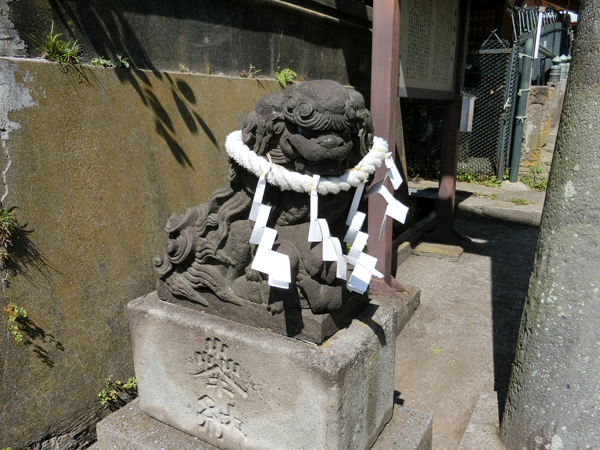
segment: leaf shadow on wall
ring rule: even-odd
[[[27,228],[27,224],[20,226],[11,237],[12,244],[9,249],[9,258],[6,264],[6,268],[10,277],[20,275],[33,284],[32,270],[38,273],[48,281],[53,281],[53,273],[59,273],[42,254],[31,238],[33,230]],[[24,334],[22,344],[29,349],[48,367],[53,367],[55,363],[50,356],[50,352],[55,350],[64,351],[65,349],[62,343],[55,338],[55,336],[36,325],[30,317],[20,317],[15,320],[20,333]],[[6,288],[10,286],[10,278],[3,281]]]
[[[148,56],[134,30],[129,23],[123,9],[114,5],[91,2],[69,2],[62,0],[50,0],[53,14],[61,28],[65,29],[69,35],[76,39],[82,33],[84,42],[89,42],[97,54],[114,61],[117,55],[128,59],[132,69],[111,69],[122,83],[128,83],[135,90],[143,104],[153,112],[155,131],[164,141],[176,160],[180,165],[194,169],[191,161],[178,138],[181,131],[176,129],[175,122],[169,112],[175,106],[189,133],[196,135],[202,130],[218,151],[219,147],[216,137],[194,107],[197,103],[196,97],[190,85],[181,79],[175,81],[172,76],[165,72],[159,72]],[[136,70],[136,67],[150,70],[157,82],[169,83],[174,105],[167,105],[164,100],[160,101],[147,71]]]

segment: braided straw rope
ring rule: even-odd
[[[266,174],[266,181],[270,184],[278,187],[282,190],[291,190],[301,193],[308,193],[311,189],[312,176],[301,174],[271,163],[265,158],[258,155],[243,143],[241,130],[230,133],[226,139],[225,145],[228,155],[240,165],[259,178],[261,174]],[[321,176],[317,191],[319,195],[336,194],[342,191],[347,191],[352,187],[356,187],[360,184],[366,182],[367,178],[380,166],[388,151],[388,143],[381,138],[375,137],[372,148],[356,167],[350,170],[340,177]]]

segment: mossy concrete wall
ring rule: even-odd
[[[541,167],[545,169],[544,177],[549,173],[552,161],[565,91],[566,79],[561,82],[544,86],[532,86],[528,97],[527,114],[523,134],[523,144],[520,165],[520,172],[524,174],[530,174],[530,167]]]
[[[108,376],[123,381],[134,374],[125,308],[127,302],[154,289],[156,277],[151,268],[152,257],[163,248],[166,237],[163,227],[170,214],[207,201],[213,190],[226,182],[228,166],[223,144],[227,133],[240,128],[245,117],[264,94],[281,89],[275,81],[123,69],[83,68],[80,72],[40,60],[0,58],[0,123],[2,130],[4,189],[3,205],[18,207],[17,216],[28,231],[14,245],[15,264],[2,300],[19,305],[27,310],[27,322],[21,326],[24,341],[18,345],[7,331],[0,332],[0,447],[23,448],[31,443],[46,441],[44,448],[76,449],[90,437],[88,432],[102,413],[97,396]]]

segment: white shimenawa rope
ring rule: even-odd
[[[282,190],[291,190],[301,193],[310,193],[312,177],[291,171],[275,164],[271,164],[266,158],[258,155],[243,143],[241,129],[228,134],[225,144],[226,150],[231,158],[247,170],[258,177],[265,173],[267,183],[278,187]],[[337,194],[341,191],[347,191],[352,187],[356,187],[368,179],[382,163],[388,150],[388,143],[381,138],[375,137],[370,151],[361,161],[358,165],[339,177],[322,176],[317,190],[319,195]]]

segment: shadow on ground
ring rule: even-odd
[[[522,313],[534,259],[538,233],[538,229],[489,220],[463,222],[460,231],[464,234],[476,239],[467,247],[467,252],[491,258],[491,294],[494,376],[494,390],[498,392],[500,418],[504,406],[520,325]]]

